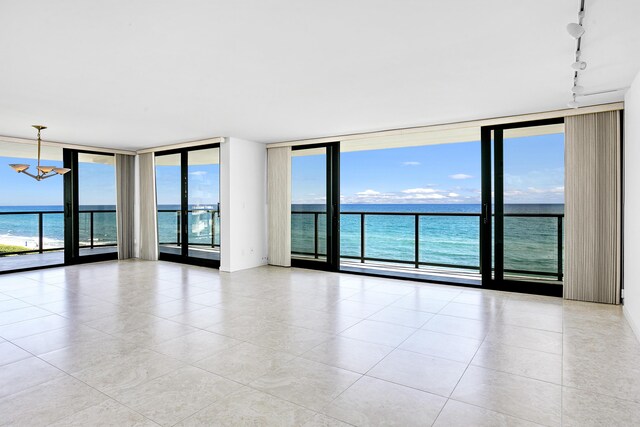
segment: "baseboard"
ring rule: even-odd
[[[230,268],[226,266],[221,265],[219,269],[222,272],[228,273],[232,273],[245,270],[261,267],[268,265],[266,261],[261,261],[261,262],[253,264],[246,265],[238,267]]]
[[[629,311],[627,307],[628,306],[623,305],[623,313],[632,330],[636,336],[639,342],[640,340],[640,325],[636,324]]]

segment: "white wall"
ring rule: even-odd
[[[267,224],[266,201],[266,145],[234,138],[225,138],[220,151],[220,178],[221,264],[220,271],[231,272],[267,264]]]
[[[640,163],[640,72],[625,96],[624,125],[624,189],[625,193],[624,220],[624,312],[636,335],[640,340],[640,167],[637,167]]]

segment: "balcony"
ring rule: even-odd
[[[341,267],[346,270],[358,267],[440,275],[465,278],[479,279],[483,269],[480,260],[480,213],[414,212],[342,212],[340,222]],[[505,225],[505,274],[511,278],[524,278],[531,280],[562,281],[564,252],[563,243],[563,231],[564,213],[505,213],[504,217]],[[320,259],[326,255],[326,240],[323,232],[326,225],[326,216],[325,212],[292,211],[292,255],[297,258]]]
[[[220,260],[220,239],[219,232],[220,228],[219,219],[219,211],[211,209],[191,209],[187,211],[189,235],[188,233],[188,257],[216,260]],[[181,255],[183,240],[181,234],[181,210],[177,209],[158,209],[159,246],[161,252],[177,255]]]
[[[0,212],[0,271],[7,271],[46,266],[59,265],[64,263],[64,212],[60,210],[49,211],[37,210],[17,211]],[[79,246],[80,256],[117,252],[116,210],[79,210],[79,231],[80,239]]]

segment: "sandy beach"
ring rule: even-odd
[[[5,234],[0,236],[0,244],[4,244],[8,245],[19,246],[27,248],[30,250],[38,249],[38,237],[19,236],[9,235]],[[58,248],[64,248],[64,243],[63,241],[47,238],[43,238],[43,249]]]

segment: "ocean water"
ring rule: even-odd
[[[480,214],[480,204],[418,204],[414,205],[364,204],[362,205],[341,205],[340,240],[341,256],[360,258],[361,246],[361,217],[348,212],[365,212],[365,257],[414,262],[415,232],[414,216],[392,216],[371,214],[375,212],[404,212],[413,213],[436,212]],[[453,265],[475,269],[479,268],[479,217],[421,216],[419,224],[419,254],[421,262]],[[505,217],[505,269],[552,273],[557,272],[557,244],[558,220],[554,218]],[[43,211],[44,248],[62,248],[64,239],[64,218],[61,206],[0,206],[0,243],[38,248],[38,216],[34,214],[19,214],[3,215],[2,212]],[[323,232],[326,228],[326,215],[322,212],[324,205],[293,205],[292,210],[306,213],[292,215],[292,251],[300,253],[314,253],[314,212],[318,212],[318,252],[326,254],[326,240]],[[81,206],[81,210],[94,210],[94,245],[116,243],[116,218],[114,212],[102,212],[116,209],[114,206]],[[211,244],[211,213],[191,207],[194,211],[189,213],[189,242],[206,245]],[[175,211],[180,207],[176,205],[160,205],[159,209],[173,212],[159,212],[158,219],[160,243],[176,243],[179,217]],[[518,205],[505,205],[505,213],[562,214],[564,210],[563,204]],[[82,244],[88,244],[90,239],[90,213],[80,213],[80,238]],[[213,222],[215,243],[219,245],[220,217],[216,214]]]
[[[368,213],[365,217],[365,257],[413,262],[415,258],[415,216],[393,216],[371,214],[377,212],[440,213],[464,213],[481,214],[480,204],[419,204],[409,205],[379,204],[341,205],[340,234],[340,249],[342,257],[361,257],[361,216],[348,213],[359,212]],[[421,216],[419,222],[419,262],[454,265],[479,270],[480,220],[478,216]],[[558,218],[506,217],[504,226],[505,270],[521,270],[542,273],[557,273]],[[292,215],[292,251],[300,253],[314,253],[314,220],[312,212],[322,212],[324,205],[294,205],[292,211],[306,213]],[[505,206],[505,213],[522,214],[564,214],[564,204],[514,204]],[[326,228],[326,214],[320,213],[318,217],[318,253],[326,254],[326,240],[323,232]]]
[[[64,215],[62,206],[0,206],[0,243],[22,246],[26,246],[30,249],[36,249],[38,244],[38,214],[20,213],[21,212],[43,211],[43,248],[64,248]],[[80,207],[79,221],[80,239],[81,245],[89,245],[91,238],[91,213],[83,213],[82,211],[93,211],[94,245],[116,244],[117,238],[116,213],[107,211],[115,211],[115,205],[87,205]],[[189,242],[199,244],[211,244],[210,213],[199,210],[195,207],[189,207],[195,211],[189,213]],[[175,211],[180,207],[176,205],[159,205],[160,210],[171,210],[175,212],[159,212],[159,235],[161,243],[175,243],[178,217]],[[215,234],[216,244],[219,244],[219,217],[215,215]],[[5,214],[8,212],[18,212],[18,214]]]

